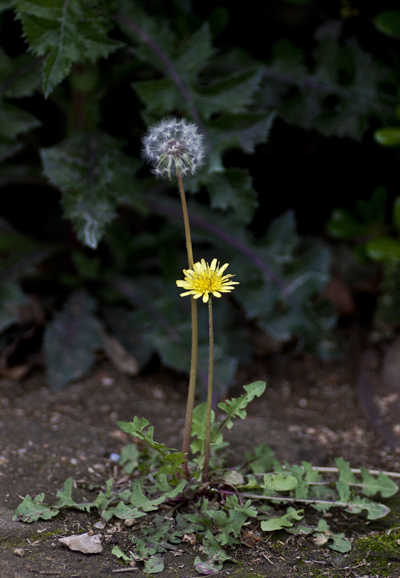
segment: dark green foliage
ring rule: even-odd
[[[74,224],[79,238],[83,244],[95,249],[104,233],[105,227],[115,216],[116,205],[126,199],[126,193],[132,185],[137,164],[120,151],[121,143],[104,133],[83,133],[66,140],[53,147],[41,149],[41,155],[44,171],[50,182],[64,193],[63,200],[63,205],[65,217],[70,219]]]
[[[47,327],[44,339],[44,349],[47,365],[47,377],[52,389],[58,389],[71,381],[78,379],[90,368],[94,361],[94,351],[101,346],[101,325],[99,321],[93,314],[94,302],[88,295],[81,291],[71,294],[61,312],[57,313]]]
[[[354,40],[350,40],[344,45],[339,44],[336,39],[328,36],[322,39],[313,55],[313,65],[306,66],[303,51],[285,39],[280,41],[274,46],[272,63],[266,68],[264,81],[257,100],[260,106],[275,109],[286,120],[307,129],[315,128],[326,136],[350,137],[359,141],[369,126],[371,116],[386,121],[394,117],[389,97],[382,98],[382,83],[395,81],[392,72],[363,50]]]
[[[18,319],[18,306],[19,306],[27,302],[27,298],[21,290],[19,286],[13,283],[8,283],[0,286],[0,330],[2,331],[11,325],[15,324]]]
[[[84,0],[47,0],[43,1],[33,0],[16,0],[12,3],[15,7],[17,18],[22,21],[23,31],[25,37],[36,56],[44,57],[42,72],[42,83],[44,95],[47,97],[54,89],[70,72],[72,65],[88,61],[93,62],[102,57],[106,57],[123,45],[107,37],[107,33],[111,27],[104,17],[96,3],[90,3]]]
[[[333,212],[327,224],[327,231],[332,237],[353,242],[355,254],[362,263],[379,263],[382,267],[382,277],[377,306],[373,320],[372,340],[376,342],[393,338],[395,329],[400,321],[400,301],[399,297],[400,277],[400,197],[395,197],[391,211],[391,222],[387,223],[387,206],[388,192],[385,187],[378,187],[373,193],[370,199],[357,201],[355,217],[350,211],[339,208]]]
[[[40,121],[30,113],[14,104],[13,100],[32,95],[40,83],[40,61],[30,55],[23,55],[17,58],[11,59],[0,46],[0,162],[18,152],[23,147],[22,143],[17,140],[19,136],[27,132],[40,125]]]
[[[199,200],[189,205],[196,261],[203,257],[228,262],[240,285],[232,296],[223,298],[216,308],[215,386],[219,396],[233,380],[239,362],[250,362],[252,353],[242,320],[280,341],[295,341],[297,346],[329,358],[339,350],[330,333],[336,318],[319,296],[329,276],[329,249],[309,239],[306,243],[297,235],[294,214],[288,213],[272,222],[268,209],[263,220],[257,212],[261,196],[282,194],[265,171],[265,189],[254,189],[251,157],[262,152],[259,163],[266,164],[267,142],[277,116],[307,130],[316,130],[325,135],[361,139],[375,116],[381,124],[392,120],[395,99],[392,73],[353,38],[335,36],[329,26],[316,32],[316,40],[302,47],[284,36],[271,47],[266,36],[264,60],[243,50],[242,38],[220,43],[218,35],[225,25],[229,36],[228,10],[221,6],[212,12],[208,22],[182,2],[155,3],[150,10],[145,2],[126,0],[3,0],[0,4],[0,19],[14,18],[15,43],[0,45],[0,160],[4,161],[0,184],[21,183],[44,187],[46,182],[59,191],[64,218],[71,222],[77,238],[63,237],[70,248],[70,270],[54,272],[54,280],[69,290],[84,288],[101,310],[108,327],[137,359],[142,368],[156,352],[164,365],[182,371],[188,371],[190,330],[187,306],[179,299],[175,283],[185,265],[183,231],[176,182],[156,182],[140,161],[140,138],[150,125],[170,115],[193,121],[204,136],[206,163],[200,172],[185,180],[186,191]],[[32,274],[31,268],[59,248],[42,246],[29,239],[18,248],[7,231],[4,247],[0,244],[4,281]],[[200,311],[200,368],[206,365],[207,349],[206,314]],[[91,340],[81,339],[87,365],[93,356]],[[387,20],[384,11],[375,24],[382,27]],[[257,222],[256,236],[248,231]],[[200,371],[199,380],[204,383],[207,377]],[[43,225],[36,214],[38,231]],[[96,249],[92,256],[84,248]]]

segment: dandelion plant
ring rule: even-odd
[[[193,269],[193,253],[188,212],[183,181],[183,177],[193,174],[204,164],[205,150],[202,135],[195,124],[190,124],[184,119],[167,118],[151,128],[143,140],[143,146],[142,157],[153,166],[153,173],[158,178],[166,178],[177,177],[178,181],[183,213],[187,252],[189,269]],[[189,455],[197,372],[198,346],[198,321],[196,301],[192,297],[191,302],[192,328],[192,343],[190,373],[186,413],[182,451],[185,456]],[[188,475],[187,462],[184,466],[185,475]]]

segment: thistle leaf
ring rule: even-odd
[[[111,26],[97,9],[82,0],[71,1],[67,0],[15,0],[14,4],[16,11],[17,18],[22,21],[24,35],[36,56],[44,56],[43,69],[43,91],[46,98],[54,89],[69,73],[73,64],[80,63],[87,61],[94,62],[97,58],[106,57],[124,44],[106,37]]]
[[[122,143],[104,133],[81,133],[52,147],[41,149],[40,153],[45,173],[51,183],[63,192],[62,202],[65,216],[72,220],[80,240],[86,245],[95,249],[103,235],[106,226],[115,216],[116,204],[126,198],[128,192],[134,184],[134,173],[139,163],[135,163],[119,150]]]

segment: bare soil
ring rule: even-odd
[[[58,541],[58,537],[90,531],[98,520],[95,516],[70,510],[49,521],[26,524],[11,521],[12,513],[26,494],[34,496],[44,491],[47,504],[51,502],[67,477],[97,485],[119,473],[109,454],[120,452],[123,445],[131,440],[115,426],[118,420],[131,421],[135,415],[146,417],[155,427],[155,438],[173,447],[180,447],[184,422],[186,379],[164,369],[132,378],[121,374],[105,360],[101,359],[88,377],[57,392],[50,391],[43,374],[39,371],[20,382],[0,378],[0,578],[29,578],[33,576],[90,577],[119,575],[116,571],[129,570],[128,575],[144,576],[142,570],[124,568],[110,553],[116,543],[123,549],[129,544],[129,534],[138,530],[138,525],[129,528],[112,520],[101,532],[104,548],[101,554],[87,555],[69,550]],[[268,387],[264,396],[250,405],[247,419],[238,421],[226,438],[231,443],[230,460],[232,465],[243,463],[245,453],[258,443],[269,444],[279,460],[300,463],[303,459],[319,466],[334,465],[334,458],[342,456],[354,466],[400,472],[400,452],[397,441],[400,430],[400,389],[383,385],[381,377],[382,356],[371,353],[371,362],[364,371],[363,379],[368,378],[371,390],[360,388],[360,347],[355,338],[348,340],[346,356],[337,362],[321,362],[305,355],[298,357],[292,353],[275,355],[259,361],[238,374],[238,383],[245,384],[259,379],[267,381]],[[264,535],[256,525],[251,528],[253,539],[243,537],[242,545],[231,552],[237,564],[225,564],[219,575],[246,577],[318,577],[400,577],[400,538],[394,548],[383,549],[361,540],[362,536],[375,537],[387,545],[400,526],[400,501],[396,497],[388,500],[393,512],[378,522],[368,523],[364,517],[334,512],[328,523],[338,532],[344,532],[354,545],[350,555],[342,555],[302,537],[294,537],[282,531]],[[200,554],[198,546],[183,545],[180,552],[168,553],[164,572],[159,577],[195,577],[193,558]],[[377,422],[365,418],[363,395],[369,397],[379,415],[380,425],[385,424],[394,437],[389,444]],[[307,519],[312,520],[316,512],[307,510]],[[231,393],[240,393],[239,385]]]

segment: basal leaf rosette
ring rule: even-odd
[[[215,258],[210,265],[203,259],[199,262],[193,264],[193,269],[182,270],[186,279],[176,281],[177,286],[188,290],[180,295],[183,296],[193,295],[194,299],[202,298],[204,303],[208,302],[210,294],[220,299],[222,293],[226,293],[230,292],[234,289],[233,285],[240,283],[229,280],[235,276],[231,274],[223,275],[224,272],[229,265],[228,263],[220,266]]]
[[[143,139],[143,145],[142,156],[144,160],[153,166],[152,172],[159,178],[166,178],[171,179],[171,176],[178,176],[179,174],[183,177],[193,174],[204,164],[205,150],[202,135],[195,124],[190,124],[184,119],[179,120],[174,118],[169,118],[161,121],[160,123],[149,129],[148,133]]]

